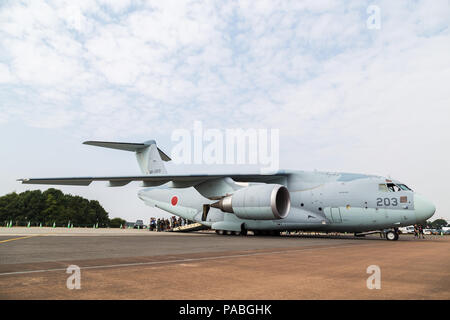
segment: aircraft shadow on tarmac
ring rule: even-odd
[[[250,237],[269,239],[277,238],[278,239],[299,239],[303,238],[308,239],[324,239],[347,240],[364,240],[377,241],[381,240],[385,241],[386,239],[384,236],[374,235],[363,236],[327,234],[302,234],[290,233],[292,234],[274,235],[257,235],[259,236],[251,235],[247,235]],[[411,235],[400,235],[398,240],[409,241],[439,241],[439,236],[429,236],[422,239],[416,239]],[[228,235],[222,235],[210,234],[219,237],[231,238],[236,236]],[[191,232],[194,233],[202,233],[200,232]],[[245,236],[237,236],[242,238]]]

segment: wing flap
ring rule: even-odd
[[[93,180],[92,180],[85,178],[55,178],[57,179],[49,178],[44,178],[40,179],[40,178],[36,179],[32,178],[27,178],[25,179],[19,179],[17,180],[22,182],[22,184],[40,184],[61,185],[69,185],[86,186],[90,184]]]

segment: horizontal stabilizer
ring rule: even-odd
[[[83,142],[83,144],[101,147],[114,149],[134,152],[138,152],[142,151],[146,148],[155,143],[154,139],[146,142],[142,143],[129,143],[117,142],[95,141],[87,141]],[[159,148],[157,148],[162,161],[169,161],[172,159],[167,155]]]

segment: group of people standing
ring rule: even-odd
[[[424,238],[423,226],[420,224],[415,224],[414,227],[414,237],[416,238],[420,238],[420,237]]]
[[[158,231],[156,232],[165,231],[169,231],[177,227],[183,226],[188,224],[191,222],[186,219],[184,219],[180,217],[173,216],[169,219],[165,218],[151,218],[150,221],[149,230],[152,231]]]

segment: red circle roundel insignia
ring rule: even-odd
[[[175,196],[173,196],[171,200],[171,204],[174,206],[177,204],[178,200],[179,199]]]

